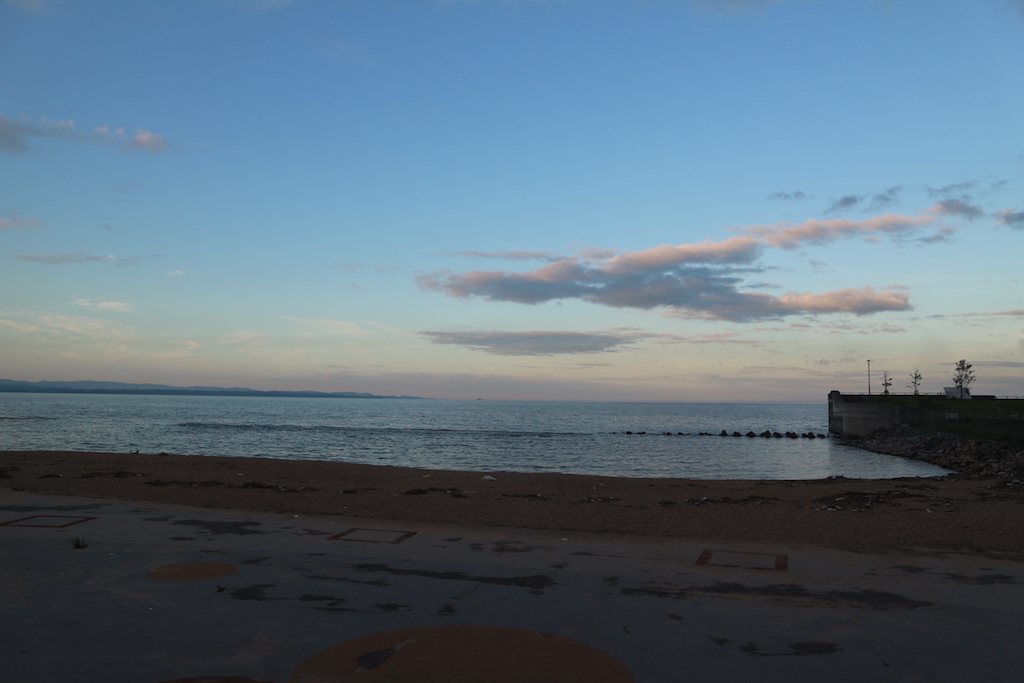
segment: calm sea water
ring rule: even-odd
[[[838,476],[867,479],[943,475],[949,471],[921,462],[870,453],[826,439],[775,439],[716,436],[720,431],[827,433],[827,404],[740,404],[517,402],[379,399],[156,396],[0,393],[0,450],[61,450],[267,457],[474,471],[555,472],[630,477],[714,479],[810,479]]]

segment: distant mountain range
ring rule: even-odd
[[[418,399],[423,397],[409,396],[382,396],[368,393],[352,392],[283,391],[264,391],[245,388],[230,388],[201,386],[179,387],[156,384],[140,384],[94,381],[53,381],[31,382],[0,379],[0,392],[62,393],[111,394],[221,396],[289,397],[389,399]]]

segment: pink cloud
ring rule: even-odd
[[[867,238],[883,234],[897,234],[911,231],[926,227],[934,222],[934,216],[925,214],[911,217],[892,214],[885,215],[859,221],[843,219],[835,219],[823,220],[811,219],[796,225],[781,223],[769,226],[761,225],[743,226],[738,229],[756,237],[765,245],[788,250],[802,247],[806,244],[819,245],[859,236]]]
[[[45,118],[37,120],[23,119],[15,120],[0,116],[0,150],[15,154],[28,151],[30,138],[38,138],[58,140],[70,142],[87,142],[113,144],[121,144],[127,136],[122,128],[112,129],[107,126],[99,126],[90,131],[79,130],[73,120],[61,121],[51,121]],[[124,149],[131,150],[143,150],[153,152],[162,152],[169,148],[169,144],[163,136],[138,128]]]
[[[169,148],[169,144],[165,138],[161,135],[152,133],[138,128],[126,148],[130,150],[138,150],[159,153],[165,151]]]
[[[695,244],[666,245],[620,255],[608,259],[605,263],[603,269],[609,272],[619,272],[661,269],[684,263],[750,263],[760,255],[760,247],[756,239],[751,237],[733,237],[720,242],[706,240]]]
[[[810,293],[789,293],[778,297],[779,305],[785,310],[808,313],[849,313],[861,315],[884,311],[900,311],[909,309],[909,295],[897,287],[879,292],[870,286],[854,289],[844,289],[816,294]]]
[[[418,286],[454,297],[533,304],[572,298],[610,307],[646,309],[666,308],[670,316],[745,322],[803,314],[811,315],[845,313],[865,316],[876,312],[911,310],[909,294],[901,288],[850,288],[820,293],[791,292],[776,296],[757,290],[765,286],[747,280],[751,274],[764,270],[754,264],[767,248],[790,250],[848,239],[878,241],[883,237],[899,237],[935,227],[941,217],[975,218],[980,210],[964,202],[942,201],[916,216],[886,214],[862,220],[834,219],[810,219],[798,224],[753,225],[731,228],[746,234],[719,241],[710,240],[676,245],[668,244],[628,253],[595,250],[560,258],[528,272],[496,270],[459,273],[449,271],[420,275]],[[918,240],[925,243],[947,240],[954,228],[943,226]],[[505,252],[535,256],[538,252]]]

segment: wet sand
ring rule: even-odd
[[[1024,484],[988,479],[944,478],[881,480],[842,479],[781,481],[643,479],[554,474],[444,471],[353,464],[237,457],[62,452],[2,451],[0,455],[0,488],[113,499],[292,514],[338,515],[355,518],[547,530],[571,533],[605,533],[698,540],[803,543],[833,546],[894,547],[1024,553]]]

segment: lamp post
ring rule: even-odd
[[[870,397],[871,393],[871,375],[870,366],[871,360],[869,359],[867,360],[868,378],[868,394]]]

